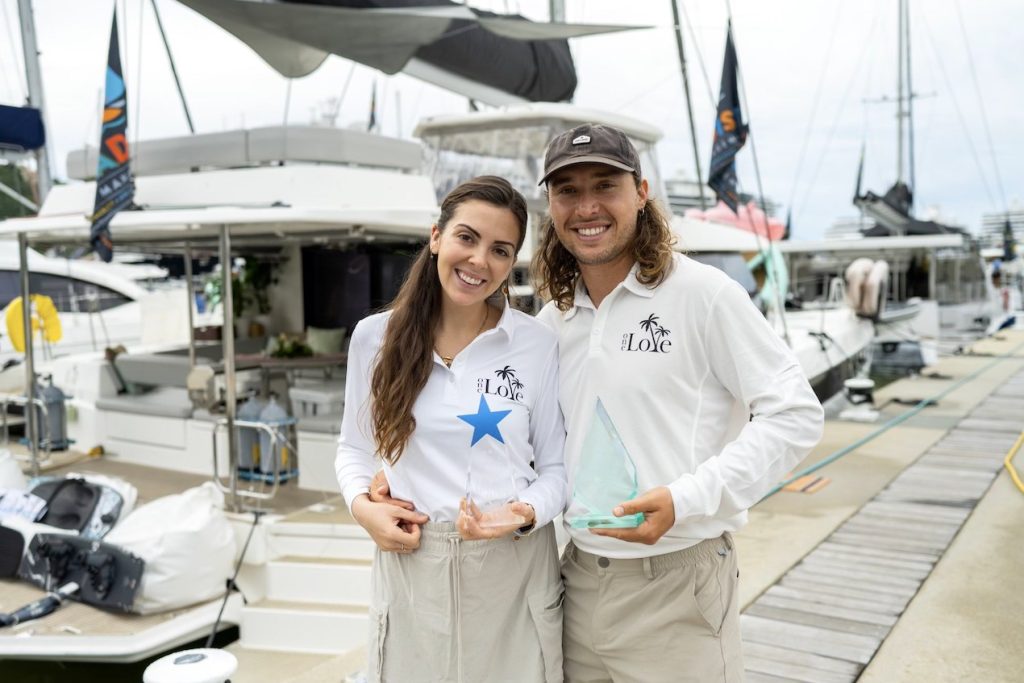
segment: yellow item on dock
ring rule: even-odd
[[[62,337],[62,328],[57,310],[51,298],[40,294],[32,294],[31,299],[34,310],[31,314],[31,325],[33,337],[41,328],[43,338],[47,341],[53,343],[59,341]],[[10,302],[5,311],[5,319],[8,337],[15,350],[23,353],[26,347],[24,336],[23,307],[22,297],[17,297]]]
[[[1024,485],[1012,462],[1014,457],[1024,443],[1024,432],[1022,432],[1013,446],[1007,454],[1004,460],[1004,465],[1018,489],[1024,492]]]

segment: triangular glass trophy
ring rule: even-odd
[[[467,464],[466,485],[466,505],[468,513],[474,517],[479,525],[486,528],[503,527],[518,527],[526,524],[526,519],[511,510],[511,504],[518,501],[515,474],[506,445],[497,424],[512,411],[491,411],[482,394],[477,413],[457,416],[474,427]]]
[[[617,517],[611,513],[616,506],[637,496],[638,490],[636,467],[602,402],[598,398],[590,425],[583,444],[581,460],[575,473],[573,495],[568,520],[572,528],[631,528],[639,526],[645,520],[642,513]]]

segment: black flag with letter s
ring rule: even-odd
[[[732,37],[730,24],[727,30],[727,37],[719,98],[718,102],[708,186],[715,191],[718,198],[736,212],[738,207],[737,180],[735,165],[735,156],[745,143],[748,129],[743,120],[738,92],[737,59]]]

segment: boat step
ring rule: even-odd
[[[360,559],[318,558],[298,556],[286,556],[269,561],[266,566],[266,597],[273,600],[301,602],[318,602],[322,604],[369,606],[372,561]]]
[[[244,648],[317,654],[342,654],[366,645],[368,622],[368,612],[366,607],[349,605],[327,605],[321,602],[297,602],[270,600],[264,600],[243,607],[241,611],[240,643]]]

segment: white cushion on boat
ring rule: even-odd
[[[341,414],[329,414],[327,415],[299,418],[297,425],[297,431],[302,431],[319,433],[334,434],[340,434]]]
[[[110,411],[166,417],[188,418],[192,415],[193,406],[188,396],[187,390],[180,388],[163,386],[142,394],[126,394],[110,397],[99,398],[96,402],[97,408]]]
[[[188,358],[179,356],[156,354],[141,354],[135,355],[125,354],[116,359],[115,364],[122,378],[127,382],[135,384],[151,386],[157,385],[183,388],[187,386],[186,382],[190,367]],[[202,359],[197,359],[197,364],[209,363]]]

